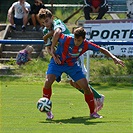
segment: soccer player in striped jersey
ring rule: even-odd
[[[46,79],[43,91],[43,96],[49,98],[49,100],[52,94],[52,85],[55,80],[60,76],[64,73],[68,74],[84,91],[84,96],[86,103],[87,103],[90,110],[90,117],[93,118],[101,118],[103,117],[96,112],[95,111],[94,98],[93,93],[88,85],[87,80],[84,74],[83,73],[82,69],[78,66],[76,62],[79,57],[80,56],[84,53],[89,50],[96,51],[98,51],[113,59],[113,60],[115,64],[119,64],[124,67],[124,62],[112,54],[107,50],[106,49],[95,44],[85,39],[86,31],[83,29],[85,28],[79,27],[81,28],[77,28],[74,32],[74,36],[73,37],[69,35],[65,35],[61,33],[60,36],[56,37],[56,39],[52,42],[51,49],[51,54],[53,58],[51,58],[50,63],[48,68],[47,73]],[[55,47],[57,43],[58,41],[58,45],[56,50],[55,52]]]
[[[53,41],[55,37],[56,39],[56,35],[57,37],[60,33],[69,34],[70,34],[70,32],[68,28],[66,26],[60,19],[55,19],[54,21],[53,14],[47,9],[41,9],[38,14],[39,18],[45,27],[43,31],[44,35],[44,37],[43,37],[45,44],[46,42],[45,47],[46,47],[49,54],[52,54],[50,53],[51,49],[51,43],[52,45],[51,38]],[[98,105],[96,108],[97,111],[101,110],[103,106],[104,98],[104,96],[103,95],[98,93],[92,86],[90,86],[94,94],[95,100],[96,105]],[[82,89],[76,88],[78,87],[73,85],[76,83],[72,82],[74,83],[72,84],[71,85],[79,90],[83,93],[84,93]],[[50,118],[51,120],[52,114],[51,116],[49,112],[47,116],[48,120]],[[56,80],[59,82],[60,81],[60,77],[59,76]],[[82,68],[82,70],[84,70],[83,67]],[[82,64],[80,65],[82,66]],[[71,81],[70,84],[71,83],[72,83]]]

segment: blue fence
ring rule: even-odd
[[[29,44],[35,45],[36,44],[40,45],[44,44],[44,41],[42,40],[11,40],[3,39],[5,40],[0,40],[0,43],[3,44],[26,44],[24,45]],[[112,41],[110,42],[94,42],[95,44],[102,45],[132,45],[133,47],[133,42],[129,42],[115,41],[114,42]]]

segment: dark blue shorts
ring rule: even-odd
[[[14,23],[17,25],[23,25],[23,17],[22,19],[18,19],[14,17]]]
[[[47,74],[54,74],[56,77],[57,80],[60,76],[61,78],[62,73],[65,73],[71,77],[75,82],[83,78],[86,78],[82,71],[82,68],[77,65],[77,64],[76,62],[74,66],[68,66],[67,64],[61,65],[56,64],[53,60],[51,60],[49,65],[48,68],[46,75]]]

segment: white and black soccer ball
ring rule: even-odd
[[[41,112],[47,112],[51,111],[52,105],[52,103],[48,98],[44,97],[42,98],[40,98],[37,103],[37,109]]]

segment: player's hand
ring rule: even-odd
[[[96,13],[96,9],[92,6],[91,6],[93,14],[94,13]]]
[[[61,62],[59,58],[60,58],[60,56],[55,54],[55,50],[54,47],[51,46],[51,52],[50,52],[52,57],[53,57],[54,60],[56,64],[61,64]]]
[[[53,58],[56,64],[61,64],[61,62],[59,58],[61,57],[58,55],[54,55],[54,57]]]
[[[96,14],[97,12],[98,14],[100,7],[97,7],[95,10]]]
[[[124,67],[124,62],[116,57],[114,58],[113,59],[115,63],[115,64],[119,64]]]

